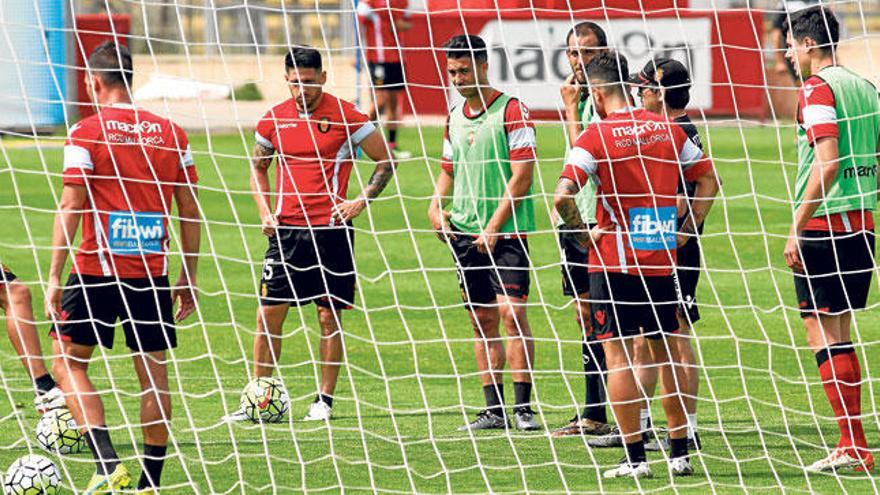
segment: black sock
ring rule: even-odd
[[[585,405],[582,417],[601,423],[607,423],[606,401],[604,375],[605,367],[605,355],[601,342],[582,343],[583,363],[585,375]]]
[[[688,440],[686,436],[678,439],[669,438],[670,449],[670,458],[688,457]]]
[[[504,392],[503,383],[484,385],[483,390],[485,399],[488,410],[498,416],[504,417]]]
[[[167,446],[159,446],[144,444],[144,448],[143,469],[139,480],[137,489],[139,490],[148,488],[159,487],[166,454],[167,450]]]
[[[34,383],[39,393],[44,394],[56,387],[56,383],[50,374],[47,373],[42,376],[35,379]]]
[[[645,445],[643,441],[641,440],[625,445],[626,454],[629,464],[634,465],[646,461]]]
[[[321,401],[328,405],[327,406],[332,408],[333,402],[333,397],[331,396],[326,394],[320,393],[316,398],[315,402]]]
[[[390,129],[388,132],[388,139],[390,143],[395,144],[396,144],[397,140],[397,130],[395,129]]]
[[[98,474],[106,475],[112,473],[119,463],[118,456],[112,444],[109,433],[105,426],[92,428],[85,433],[86,442],[92,452],[95,459]]]
[[[513,383],[515,398],[515,402],[514,411],[531,410],[530,405],[530,400],[532,385],[530,382],[515,382]]]

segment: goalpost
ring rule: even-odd
[[[358,0],[4,0],[0,7],[0,260],[29,287],[47,361],[51,361],[50,324],[42,311],[51,247],[51,228],[61,191],[62,149],[67,132],[91,109],[81,86],[83,57],[102,40],[117,39],[134,52],[134,103],[185,127],[201,179],[198,186],[203,219],[198,312],[178,327],[179,346],[168,354],[173,413],[161,493],[294,493],[305,492],[468,493],[817,491],[877,492],[873,473],[807,474],[803,469],[835,446],[836,425],[803,332],[790,272],[781,256],[792,217],[796,167],[795,130],[796,81],[777,63],[771,20],[799,2],[710,0],[409,0],[410,30],[394,31],[403,62],[405,86],[400,95],[399,149],[409,153],[384,192],[354,221],[357,287],[354,309],[343,314],[344,355],[330,423],[300,422],[319,389],[321,331],[312,306],[292,307],[283,328],[283,349],[276,372],[290,396],[290,409],[281,423],[231,424],[220,419],[237,407],[240,393],[253,376],[253,345],[265,241],[248,185],[256,121],[290,95],[284,76],[284,55],[291,46],[310,45],[321,50],[328,77],[325,91],[366,109],[376,96],[362,49],[371,48],[357,16]],[[580,329],[574,320],[573,301],[561,293],[560,247],[551,217],[554,191],[569,146],[559,88],[571,72],[565,54],[565,34],[581,19],[598,22],[634,73],[655,55],[674,58],[689,67],[692,83],[689,111],[724,183],[700,239],[703,258],[697,301],[702,315],[691,332],[700,376],[698,427],[705,448],[691,454],[696,476],[675,480],[666,473],[664,453],[648,453],[656,476],[651,480],[602,480],[601,472],[618,463],[622,450],[588,448],[586,436],[552,437],[585,404]],[[533,188],[538,230],[529,235],[531,291],[527,304],[535,345],[533,405],[544,428],[540,432],[456,432],[484,406],[473,355],[474,333],[463,305],[450,249],[438,241],[425,215],[438,173],[447,111],[461,100],[448,83],[443,42],[460,33],[480,35],[489,47],[489,78],[494,87],[523,101],[538,124],[538,157]],[[123,461],[137,474],[141,451],[140,388],[121,336],[112,350],[97,348],[90,372],[107,409],[108,427]],[[34,435],[33,386],[9,344],[0,344],[0,470],[28,453],[42,453]],[[871,0],[827,1],[841,20],[840,62],[876,83],[880,81],[880,11]],[[862,417],[871,447],[879,445],[876,389],[878,302],[875,286],[866,309],[855,317],[853,338],[863,370]],[[95,466],[86,448],[81,454],[48,455],[59,468],[66,492],[82,491]],[[348,198],[353,198],[367,182],[375,164],[364,159],[352,169]],[[651,405],[657,435],[665,436],[659,389]],[[181,248],[173,232],[169,258],[173,274],[181,262]]]

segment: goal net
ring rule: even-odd
[[[200,178],[197,188],[202,219],[198,311],[178,326],[178,346],[167,354],[173,411],[161,493],[297,493],[301,492],[476,493],[767,491],[864,493],[878,488],[871,473],[810,474],[804,469],[836,446],[837,425],[807,343],[783,251],[793,213],[797,82],[780,58],[774,19],[812,2],[705,0],[315,0],[3,0],[0,11],[0,260],[29,288],[47,363],[51,365],[50,323],[42,310],[52,249],[51,233],[61,194],[64,136],[91,108],[82,84],[83,60],[98,43],[112,38],[129,45],[134,58],[133,102],[185,128]],[[585,19],[603,28],[611,48],[626,56],[634,73],[653,57],[672,57],[688,67],[692,84],[688,112],[724,183],[698,242],[702,253],[697,300],[700,316],[691,333],[699,385],[695,407],[702,450],[690,454],[696,473],[690,478],[671,478],[663,452],[648,452],[654,479],[605,480],[601,474],[619,462],[623,449],[589,447],[589,436],[551,434],[584,408],[583,332],[575,318],[575,302],[562,291],[561,256],[552,198],[570,144],[559,89],[572,72],[566,52],[568,30]],[[268,110],[290,97],[283,58],[291,46],[318,47],[327,76],[324,90],[367,111],[374,101],[388,97],[376,84],[376,64],[402,60],[402,85],[395,110],[382,111],[377,124],[384,137],[395,131],[399,168],[385,190],[354,222],[357,285],[353,308],[342,315],[344,350],[330,421],[302,422],[322,385],[321,330],[314,305],[292,306],[281,330],[282,349],[275,371],[290,397],[290,411],[277,423],[232,422],[221,419],[238,408],[240,395],[255,373],[253,358],[266,240],[249,186],[257,123]],[[488,44],[490,84],[523,102],[537,126],[537,157],[532,190],[537,228],[528,235],[530,291],[526,304],[534,345],[532,404],[541,430],[457,431],[486,406],[474,354],[474,331],[464,305],[451,250],[434,233],[426,213],[440,171],[446,113],[462,100],[448,81],[443,43],[459,33],[480,35]],[[42,453],[56,462],[66,491],[82,491],[95,468],[88,451],[64,455],[43,453],[35,435],[34,386],[11,345],[0,345],[0,469],[29,453]],[[107,425],[121,460],[137,475],[142,457],[141,387],[119,330],[114,349],[97,348],[88,370],[106,409]],[[873,81],[878,79],[880,13],[874,1],[828,1],[841,23],[839,62]],[[871,447],[877,443],[876,384],[878,311],[876,287],[853,321],[853,338],[862,367],[862,417]],[[349,198],[367,185],[376,164],[362,156],[351,170]],[[666,438],[660,386],[650,403],[654,435]],[[174,226],[170,235],[169,274],[177,275],[183,252]],[[386,7],[404,21],[384,32],[374,26]],[[508,411],[514,402],[510,365],[504,373]],[[377,43],[386,46],[388,61],[371,60]]]

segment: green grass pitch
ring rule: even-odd
[[[696,459],[697,475],[672,481],[658,463],[652,481],[601,480],[601,470],[619,461],[620,450],[589,450],[582,438],[550,439],[546,432],[461,434],[454,429],[483,404],[475,369],[470,326],[462,308],[449,251],[429,232],[426,211],[442,142],[438,127],[402,130],[402,147],[433,158],[401,164],[396,182],[357,221],[358,308],[345,314],[346,355],[331,427],[299,423],[317,388],[318,329],[313,307],[292,310],[285,325],[281,370],[293,401],[291,422],[277,425],[225,425],[217,420],[237,403],[251,355],[258,274],[266,245],[246,186],[251,135],[191,136],[201,178],[201,201],[206,217],[200,266],[201,314],[183,324],[171,366],[174,403],[171,457],[166,465],[163,483],[177,493],[410,492],[504,493],[673,491],[689,492],[874,491],[878,488],[869,476],[806,475],[801,467],[824,455],[824,446],[836,444],[836,430],[796,313],[791,276],[784,264],[782,250],[790,218],[790,186],[794,172],[793,127],[702,127],[701,133],[723,179],[723,194],[709,218],[703,243],[706,267],[699,290],[703,319],[696,325],[697,345],[703,365],[699,407],[700,431],[706,448]],[[561,295],[558,250],[547,218],[564,147],[561,125],[539,127],[539,164],[535,179],[540,232],[529,238],[534,266],[529,316],[537,343],[535,380],[542,421],[550,428],[563,424],[583,399],[579,335],[569,301]],[[21,148],[18,140],[0,141],[0,257],[24,280],[32,283],[39,320],[48,261],[52,212],[60,190],[61,148]],[[133,473],[140,471],[133,457],[140,449],[138,422],[138,384],[120,338],[115,347],[90,365],[105,402],[114,441]],[[36,447],[29,383],[9,344],[0,345],[0,469]],[[880,320],[874,308],[859,315],[856,333],[866,378],[880,365],[876,329]],[[93,468],[89,454],[83,454],[60,461],[67,486],[83,488]],[[878,446],[877,380],[863,388],[863,410],[870,443]],[[352,195],[369,176],[373,164],[361,163],[352,174]],[[654,409],[655,418],[663,418],[659,403]]]

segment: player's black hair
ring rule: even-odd
[[[89,56],[87,64],[89,71],[98,76],[105,85],[112,86],[123,86],[132,87],[133,79],[133,67],[131,54],[128,48],[124,45],[110,41],[106,41],[95,48]]]
[[[567,45],[574,34],[578,36],[585,36],[589,34],[593,34],[597,40],[597,44],[596,48],[603,49],[608,49],[607,37],[603,29],[596,23],[589,21],[584,21],[575,25],[568,32],[565,39]]]
[[[458,59],[466,57],[472,59],[475,63],[480,64],[485,63],[488,59],[488,52],[484,40],[478,36],[472,35],[456,35],[449,39],[444,45],[448,59]]]
[[[610,52],[603,52],[595,56],[586,67],[587,77],[592,81],[597,81],[605,91],[618,92],[621,96],[626,94],[625,86],[629,77],[629,71],[627,59],[621,53],[609,51]]]
[[[794,39],[801,41],[808,37],[814,40],[817,44],[820,50],[827,53],[835,49],[839,39],[839,22],[831,10],[825,7],[819,6],[815,6],[799,11],[791,16],[791,34]]]
[[[310,68],[318,71],[322,71],[322,58],[320,52],[315,48],[308,46],[298,46],[290,49],[285,57],[285,69],[288,70],[296,68]]]
[[[665,90],[664,101],[669,108],[676,109],[682,109],[686,108],[690,101],[690,92],[688,87],[679,87],[677,88],[668,88]]]

